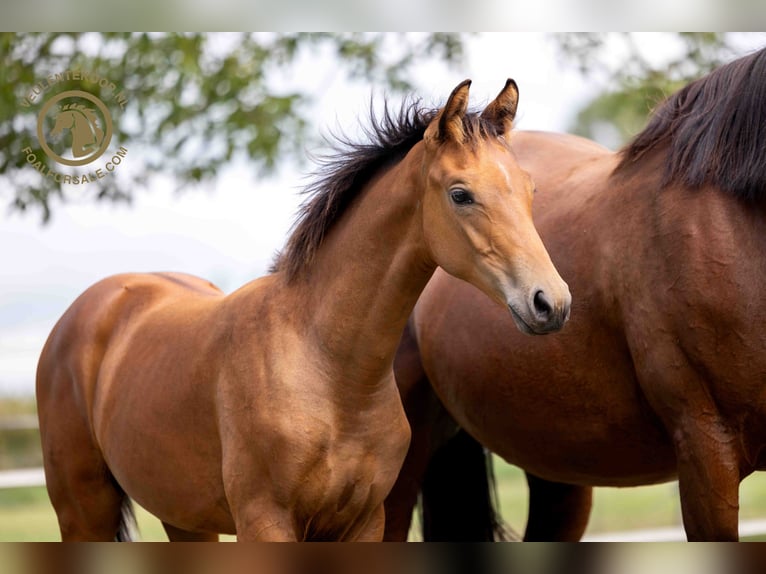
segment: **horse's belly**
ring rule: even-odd
[[[509,462],[545,479],[567,483],[622,486],[655,483],[674,479],[676,464],[674,450],[668,434],[627,376],[609,385],[600,381],[551,378],[546,371],[538,376],[530,369],[526,370],[527,378],[508,375],[504,378],[490,376],[478,377],[456,367],[448,376],[434,380],[434,385],[457,422],[488,448]],[[540,365],[547,365],[541,358]]]
[[[490,448],[508,462],[542,478],[557,482],[595,486],[635,486],[669,481],[676,478],[676,462],[672,446],[668,441],[659,439],[641,428],[623,429],[611,429],[605,432],[578,432],[573,429],[556,429],[554,424],[549,433],[539,429],[531,435],[521,429],[507,433],[502,441],[491,441]]]
[[[444,337],[421,326],[421,352],[424,367],[439,398],[458,423],[491,450],[510,462],[543,478],[563,482],[597,485],[631,485],[665,481],[673,478],[675,471],[675,455],[667,432],[648,404],[638,383],[625,345],[614,335],[585,322],[569,325],[561,333],[545,338],[531,338],[521,335],[494,308],[479,316],[486,324],[477,327],[479,320],[462,322],[451,316],[460,306],[454,305],[446,310],[441,329],[453,335]],[[456,340],[471,352],[462,352],[454,345]]]
[[[215,404],[210,381],[192,379],[183,373],[164,374],[162,366],[167,363],[183,364],[158,355],[154,360],[139,364],[135,361],[111,362],[108,357],[102,369],[94,412],[94,430],[108,467],[119,484],[131,498],[160,519],[182,529],[222,532],[233,532],[233,525],[224,494],[221,466],[221,448],[215,420]],[[135,340],[130,351],[139,355],[146,350]]]
[[[104,455],[110,470],[121,487],[131,498],[151,513],[164,521],[185,530],[234,533],[233,522],[225,498],[221,476],[220,456],[203,447],[198,450],[192,446],[199,441],[193,430],[188,429],[171,434],[161,429],[163,425],[153,425],[151,420],[146,418],[133,421],[117,418],[110,426],[110,431],[102,434],[100,438]]]

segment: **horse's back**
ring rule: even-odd
[[[511,144],[516,156],[523,168],[531,172],[536,180],[540,176],[538,172],[570,173],[590,162],[613,156],[614,152],[592,140],[572,134],[538,131],[513,131],[511,137]]]

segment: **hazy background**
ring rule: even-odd
[[[543,33],[508,34],[512,31],[547,30],[756,30],[766,25],[766,4],[757,0],[701,1],[684,0],[635,2],[544,0],[476,0],[469,5],[455,0],[410,2],[395,0],[370,5],[354,0],[325,2],[284,0],[280,2],[217,0],[115,2],[111,0],[3,2],[0,17],[5,29],[30,30],[94,29],[279,30],[406,29],[503,31],[496,35],[482,34],[471,41],[466,65],[461,70],[423,69],[418,92],[426,101],[441,102],[458,81],[471,76],[473,102],[489,101],[507,76],[514,77],[522,88],[518,128],[569,130],[578,108],[604,87],[605,78],[582,76],[571,63],[563,65]],[[31,394],[36,360],[48,331],[73,298],[91,283],[115,271],[172,269],[198,274],[214,280],[227,291],[262,273],[289,229],[307,169],[287,163],[274,179],[254,181],[247,166],[231,166],[211,190],[175,195],[175,180],[155,181],[148,193],[137,194],[132,207],[83,201],[57,207],[50,225],[40,226],[38,214],[0,213],[0,394]],[[499,545],[482,547],[484,560],[464,561],[447,544],[416,551],[388,546],[374,558],[365,548],[336,554],[335,571],[405,572],[414,563],[418,572],[526,572],[545,574],[694,574],[731,573],[754,574],[764,572],[765,554],[761,545]],[[68,570],[138,572],[175,565],[166,547],[73,547],[2,544],[0,554],[4,572]],[[312,130],[341,127],[351,131],[359,116],[365,115],[371,93],[380,98],[375,85],[349,87],[331,61],[307,61],[301,78],[316,90],[318,98]],[[182,552],[190,572],[249,571],[267,560],[260,548],[259,562],[248,549],[184,548]],[[649,34],[641,41],[661,58],[665,52],[662,38]],[[151,151],[129,143],[128,169]],[[296,560],[308,551],[290,547],[284,560]],[[763,33],[751,37],[752,48],[766,45]],[[309,565],[326,564],[311,554]],[[332,547],[315,548],[331,557]],[[286,571],[283,567],[258,571]]]
[[[365,2],[358,0],[283,0],[279,2],[264,0],[217,0],[213,3],[202,0],[182,0],[117,2],[113,0],[74,0],[53,2],[46,0],[27,0],[23,3],[5,3],[3,10],[7,29],[92,29],[131,30],[139,28],[182,30],[223,30],[240,29],[263,30],[464,30],[509,31],[545,30],[550,31],[579,30],[754,30],[763,29],[766,18],[764,4],[758,0],[645,0],[638,2],[599,0],[475,0],[469,4],[455,0],[388,0],[384,2]]]
[[[108,275],[126,271],[181,271],[206,277],[227,292],[266,272],[274,253],[283,245],[301,198],[299,192],[310,177],[311,165],[299,167],[289,160],[274,177],[255,180],[246,164],[227,167],[217,184],[206,191],[198,190],[178,195],[175,182],[168,179],[153,182],[148,192],[137,193],[132,205],[96,204],[75,187],[72,202],[56,205],[50,224],[41,225],[37,213],[5,212],[0,217],[0,251],[3,264],[0,274],[0,394],[32,393],[37,357],[51,328],[73,299],[92,283]],[[521,89],[517,128],[565,131],[577,110],[601,88],[570,67],[563,66],[546,34],[517,33],[509,34],[483,34],[468,40],[468,53],[462,70],[449,70],[432,63],[414,75],[422,88],[418,94],[426,102],[437,106],[462,79],[472,78],[471,99],[476,106],[491,100],[502,87],[507,77],[514,77]],[[351,84],[331,59],[306,58],[294,80],[314,91],[313,130],[323,134],[340,129],[351,134],[367,119],[371,97],[381,101],[384,95],[378,85]],[[120,171],[139,164],[141,155],[154,153],[153,149],[125,142],[128,154]]]
[[[240,160],[224,168],[216,182],[179,195],[179,182],[169,177],[154,177],[147,189],[136,192],[132,205],[92,202],[93,185],[71,190],[68,203],[56,203],[50,223],[41,226],[38,212],[23,214],[9,209],[0,216],[0,395],[33,394],[36,362],[50,329],[76,296],[93,283],[110,274],[128,271],[180,271],[206,277],[227,292],[266,272],[274,253],[283,245],[301,198],[299,192],[308,180],[311,168],[287,157],[272,177],[255,179],[251,167]],[[622,52],[600,51],[595,72],[583,75],[572,61],[562,58],[549,33],[480,33],[465,38],[466,55],[460,65],[449,67],[434,61],[416,65],[412,74],[417,96],[435,106],[443,102],[455,85],[466,78],[472,78],[471,102],[478,106],[492,100],[508,76],[516,79],[521,93],[517,129],[570,131],[578,111],[608,86],[608,74],[597,72],[619,64]],[[309,132],[315,136],[335,131],[358,134],[359,121],[364,125],[371,101],[378,107],[386,94],[376,82],[351,81],[331,55],[310,52],[302,55],[287,76],[273,80],[311,93],[314,99],[310,112]],[[634,44],[660,64],[676,48],[671,34],[645,33],[634,35]],[[577,25],[579,15],[570,9],[555,11],[551,2],[543,1],[519,11],[530,23],[545,14],[556,14],[554,25]],[[142,158],[157,155],[149,133],[144,142],[119,142],[129,150],[120,172],[141,169]],[[766,45],[763,32],[738,36],[741,53]],[[28,22],[33,1],[21,12],[4,6],[8,22]],[[502,12],[492,1],[487,3],[502,13],[501,21],[512,27],[517,21],[513,1]],[[263,23],[279,24],[282,14],[270,8],[261,13],[256,4],[247,6],[264,17]],[[473,22],[470,18],[487,18],[480,10],[473,10],[463,25],[491,24],[486,20]],[[219,33],[211,35],[214,44],[226,45],[230,35]],[[375,11],[362,14],[381,25],[388,21]],[[601,142],[614,147],[614,135],[606,129]],[[714,17],[720,8],[717,3],[702,3]],[[747,21],[753,25],[764,9],[753,6],[753,18]],[[689,3],[682,2],[663,6],[672,12]],[[418,10],[436,10],[436,3],[426,3]],[[387,2],[387,14],[400,3]],[[311,23],[318,28],[326,21],[319,19]],[[299,151],[304,155],[317,151],[311,148]],[[208,18],[202,7],[196,16]],[[607,14],[611,4],[601,6]],[[218,22],[211,15],[211,28]],[[390,96],[394,104],[401,96]]]

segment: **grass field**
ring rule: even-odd
[[[611,488],[595,489],[594,507],[588,532],[595,533],[680,525],[680,513],[676,482],[646,487],[617,489]],[[0,490],[0,541],[52,541],[60,539],[55,517],[44,488],[36,487]],[[497,469],[499,497],[503,515],[517,531],[522,531],[526,518],[526,485],[522,472],[501,462]],[[741,488],[741,519],[766,518],[766,473],[747,478]],[[142,541],[166,540],[159,521],[138,507],[137,514]]]
[[[646,487],[628,488],[599,488],[595,490],[593,510],[588,530],[591,534],[673,526],[681,524],[677,482]],[[44,487],[0,489],[0,541],[51,541],[60,539],[56,519]],[[526,521],[527,501],[527,486],[522,472],[498,459],[495,464],[500,507],[504,518],[518,532],[522,532]],[[20,467],[39,466],[41,461],[37,431],[26,430],[0,432],[0,470]],[[740,490],[740,520],[766,518],[766,473],[758,473],[743,481]],[[159,521],[141,508],[136,508],[141,538],[148,541],[167,539]],[[0,400],[0,418],[34,413],[34,404],[29,401],[14,401]]]
[[[682,525],[677,481],[657,485],[627,488],[595,488],[593,508],[587,533],[617,532]],[[497,460],[495,465],[499,500],[503,517],[519,532],[523,531],[527,509],[527,490],[523,473],[517,468]],[[742,482],[740,489],[740,520],[766,518],[766,473],[755,473]]]
[[[31,487],[4,490],[0,490],[0,541],[59,541],[60,537],[55,514],[48,499],[46,490],[42,487]],[[144,541],[163,541],[167,539],[160,523],[157,519],[137,506],[136,512],[140,533],[140,539]],[[232,537],[222,537],[226,539]]]

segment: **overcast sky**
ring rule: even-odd
[[[85,202],[55,207],[52,223],[42,227],[38,215],[1,214],[0,233],[0,395],[33,393],[37,358],[51,328],[75,297],[90,285],[109,274],[127,271],[182,271],[208,278],[228,292],[265,273],[275,251],[282,247],[300,200],[297,192],[306,182],[306,173],[285,170],[276,178],[255,182],[244,167],[228,169],[214,190],[175,195],[173,182],[157,182],[150,192],[139,194],[131,207]],[[552,43],[542,34],[488,34],[470,40],[465,69],[445,71],[441,66],[424,66],[417,77],[425,103],[441,103],[460,80],[472,78],[471,101],[482,105],[494,98],[508,76],[515,78],[521,90],[517,127],[523,129],[566,131],[577,110],[603,86],[563,66]],[[315,125],[323,133],[340,127],[352,132],[359,117],[365,117],[371,93],[381,95],[375,86],[348,86],[331,61],[307,61],[302,80],[309,86],[321,86],[324,92],[318,95]],[[125,161],[142,152],[126,143],[129,153]]]

